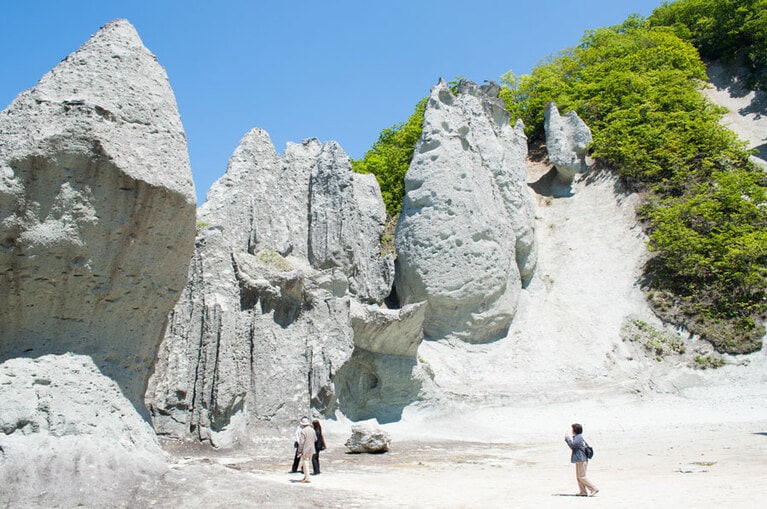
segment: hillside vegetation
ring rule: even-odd
[[[646,196],[645,204],[637,211],[645,223],[653,256],[645,268],[645,287],[653,307],[664,318],[708,339],[720,352],[745,353],[759,349],[764,331],[763,322],[767,308],[767,185],[764,172],[751,165],[745,145],[719,123],[724,111],[704,99],[698,90],[705,85],[705,68],[700,55],[717,58],[727,54],[748,60],[753,86],[759,86],[765,63],[767,0],[683,0],[662,5],[647,20],[634,15],[620,25],[587,32],[577,47],[566,50],[537,66],[531,74],[516,78],[511,72],[501,77],[505,85],[501,94],[513,119],[522,118],[532,142],[543,138],[543,109],[552,100],[562,111],[575,110],[593,130],[592,157],[617,171],[626,182]],[[390,215],[398,213],[404,191],[401,184],[420,132],[424,104],[422,100],[408,122],[385,130],[362,160],[353,162],[356,171],[375,173],[381,185]]]
[[[681,38],[692,43],[699,51],[702,58],[709,60],[736,60],[745,64],[750,72],[749,83],[751,88],[767,89],[767,76],[764,71],[767,67],[767,0],[681,0],[676,2],[666,3],[654,11],[649,19],[651,25],[672,27],[675,34]]]
[[[375,175],[380,186],[387,213],[392,218],[399,213],[404,195],[404,178],[412,160],[415,146],[421,135],[424,112],[427,99],[423,98],[417,105],[414,112],[405,123],[393,126],[382,131],[373,146],[361,160],[352,161],[354,171],[360,173],[371,173]]]

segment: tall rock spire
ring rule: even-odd
[[[126,396],[144,414],[143,395],[163,332],[167,315],[184,287],[195,234],[195,196],[184,132],[167,75],[126,19],[105,24],[93,37],[44,76],[37,86],[20,94],[0,116],[0,296],[0,361],[15,357],[33,357],[70,352],[90,356],[102,372],[117,382]]]
[[[395,236],[398,259],[396,282],[397,294],[403,304],[427,301],[428,307],[424,323],[424,336],[435,339],[453,337],[472,342],[482,342],[504,337],[515,313],[521,286],[530,279],[536,264],[537,255],[534,228],[534,205],[526,185],[525,159],[527,154],[527,141],[521,124],[513,128],[509,125],[509,115],[497,94],[497,85],[480,86],[462,81],[456,96],[443,80],[433,88],[425,110],[423,132],[405,179],[405,197]]]

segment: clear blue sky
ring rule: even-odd
[[[127,18],[168,73],[186,132],[199,204],[212,183],[225,173],[227,162],[242,136],[253,126],[268,131],[278,151],[283,152],[286,142],[315,137],[324,142],[336,139],[352,158],[362,157],[383,128],[405,121],[417,103],[441,77],[449,80],[459,76],[476,81],[496,80],[509,69],[517,75],[529,73],[536,63],[555,52],[576,45],[586,30],[620,23],[633,12],[647,17],[662,0],[389,0],[385,1],[193,0],[5,0],[0,9],[0,108],[4,108],[22,91],[34,86],[41,77],[111,19]]]

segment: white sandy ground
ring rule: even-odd
[[[329,449],[321,454],[322,475],[312,477],[312,484],[296,483],[302,475],[288,473],[292,449],[288,436],[280,443],[263,444],[257,451],[183,451],[172,445],[180,463],[150,492],[135,501],[139,507],[224,507],[465,508],[547,507],[660,508],[763,508],[767,491],[767,420],[764,391],[743,394],[723,387],[694,399],[658,395],[649,400],[628,396],[594,398],[574,403],[497,408],[438,416],[388,427],[395,439],[388,454],[356,455],[346,453],[343,444],[349,433],[326,426]],[[586,499],[573,496],[577,491],[573,469],[563,437],[572,419],[588,422],[585,435],[597,452],[589,467],[589,477],[601,489],[597,497]]]
[[[436,382],[450,397],[430,407],[407,407],[400,421],[383,426],[394,437],[391,452],[379,455],[350,455],[343,446],[352,424],[341,419],[324,423],[330,449],[322,454],[323,473],[308,484],[295,483],[301,476],[289,473],[292,425],[286,426],[282,438],[261,440],[257,449],[208,452],[177,450],[182,462],[143,503],[160,507],[278,507],[455,508],[566,507],[764,507],[767,494],[767,357],[763,351],[742,358],[716,371],[691,370],[682,357],[658,362],[617,338],[625,314],[651,318],[635,285],[643,241],[630,213],[615,215],[621,208],[612,192],[613,180],[604,176],[578,181],[571,201],[540,199],[539,219],[541,247],[540,279],[526,291],[514,327],[506,339],[487,345],[426,343],[418,355],[434,370]],[[588,473],[601,490],[597,497],[586,499],[572,496],[578,491],[563,436],[573,421],[584,423],[587,438],[597,451]],[[532,164],[532,179],[543,170]],[[590,220],[578,220],[590,212]]]
[[[704,371],[689,368],[690,358],[707,345],[690,338],[687,354],[659,362],[643,354],[640,347],[621,341],[620,326],[631,316],[657,325],[638,286],[645,257],[644,238],[633,211],[639,197],[622,193],[610,174],[593,172],[577,179],[571,196],[556,198],[538,193],[537,227],[540,252],[536,278],[523,293],[517,315],[507,338],[485,345],[427,341],[419,350],[419,361],[434,373],[434,383],[424,388],[429,395],[443,395],[431,404],[408,406],[398,422],[382,425],[394,437],[390,452],[381,455],[349,455],[343,445],[352,425],[341,417],[323,423],[329,448],[321,454],[322,473],[309,484],[297,483],[301,475],[289,473],[294,423],[281,423],[282,434],[254,437],[254,442],[222,452],[174,442],[164,443],[174,464],[170,472],[153,486],[145,486],[125,507],[248,508],[252,507],[437,508],[715,508],[767,508],[767,351],[730,359],[724,368]],[[744,94],[727,86],[733,82],[714,68],[709,96],[737,113],[724,120],[754,148],[764,144],[767,134],[764,95]],[[577,487],[564,435],[575,421],[583,423],[586,438],[597,451],[589,467],[589,477],[601,490],[594,498],[574,497]],[[550,167],[530,162],[529,182],[540,182]]]

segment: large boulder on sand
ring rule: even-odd
[[[163,333],[166,318],[184,287],[195,234],[195,195],[190,170],[185,135],[166,73],[127,21],[120,20],[107,24],[76,52],[70,55],[42,78],[36,87],[20,94],[0,117],[0,360],[71,352],[90,355],[102,373],[116,381],[129,400],[143,413],[143,395]]]
[[[380,453],[387,452],[391,443],[391,435],[384,430],[370,424],[365,423],[352,426],[352,434],[344,444],[351,453]]]
[[[395,236],[399,264],[395,285],[401,304],[428,301],[423,334],[432,339],[455,337],[472,343],[493,340],[504,336],[514,315],[521,287],[532,277],[537,258],[534,225],[534,205],[526,184],[527,141],[521,123],[512,128],[509,124],[509,115],[493,86],[480,87],[464,81],[455,96],[445,82],[441,81],[432,89],[424,115],[423,131],[405,179],[405,197]]]

